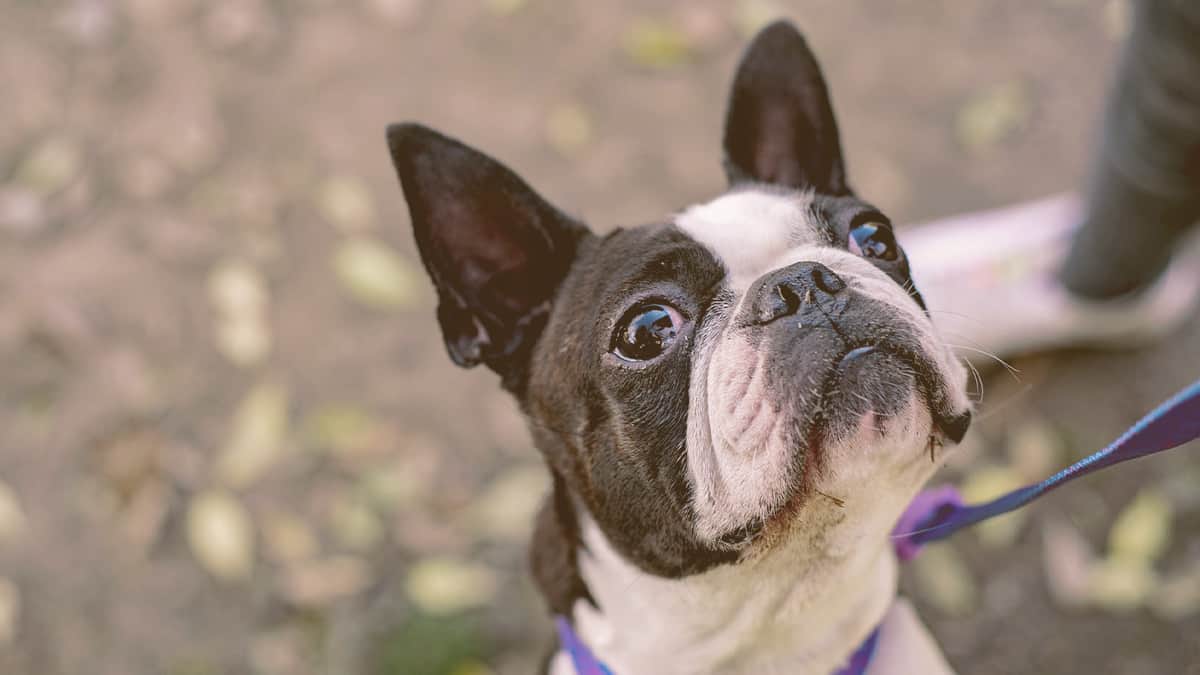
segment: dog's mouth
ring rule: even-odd
[[[722,536],[719,541],[724,546],[741,550],[761,539],[765,533],[782,531],[793,519],[796,513],[811,499],[827,499],[837,506],[843,505],[837,497],[823,493],[817,486],[817,480],[830,458],[825,448],[835,439],[844,438],[863,429],[882,438],[886,435],[890,419],[910,403],[914,392],[922,399],[932,418],[933,427],[940,436],[955,443],[961,441],[971,420],[971,411],[954,412],[944,395],[944,387],[938,369],[924,353],[884,341],[870,341],[849,347],[831,361],[820,389],[819,404],[808,418],[801,434],[803,452],[797,453],[797,480],[775,509],[763,518],[757,518]],[[931,444],[941,440],[931,437]]]

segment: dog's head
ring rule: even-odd
[[[879,547],[905,504],[935,469],[931,458],[945,440],[959,441],[970,418],[963,368],[934,331],[887,217],[849,188],[826,84],[803,38],[789,24],[777,23],[762,31],[745,55],[734,83],[723,137],[729,191],[660,222],[598,236],[542,199],[511,171],[477,151],[416,124],[395,125],[388,130],[389,147],[411,212],[417,243],[440,300],[437,313],[451,358],[460,366],[489,365],[519,401],[553,473],[561,511],[581,506],[622,556],[653,575],[682,576],[767,553],[787,540],[814,547],[854,546],[871,537]]]

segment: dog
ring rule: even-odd
[[[595,656],[617,675],[684,673],[832,673],[879,627],[870,675],[951,672],[938,648],[907,602],[896,597],[897,562],[888,537],[901,512],[967,430],[972,415],[964,367],[936,332],[887,217],[850,188],[825,78],[804,39],[790,23],[778,22],[763,29],[746,49],[733,83],[722,141],[728,191],[657,222],[598,235],[545,200],[509,169],[477,150],[414,122],[389,126],[386,140],[409,210],[418,250],[438,295],[437,318],[451,359],[462,368],[485,364],[516,399],[552,478],[552,489],[532,528],[531,561],[535,581],[551,612],[565,619]],[[552,675],[575,673],[569,654],[559,650],[547,663]]]

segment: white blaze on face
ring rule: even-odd
[[[733,192],[678,214],[675,225],[707,248],[721,261],[727,272],[722,297],[710,308],[696,340],[691,374],[687,448],[689,475],[693,486],[697,534],[710,543],[758,518],[768,517],[784,503],[796,481],[794,464],[795,440],[788,435],[797,422],[780,413],[798,407],[792,402],[776,402],[767,384],[771,364],[764,362],[768,354],[758,345],[751,344],[743,332],[730,329],[730,318],[736,315],[753,283],[767,273],[802,261],[821,262],[842,278],[853,292],[887,304],[928,349],[954,389],[959,387],[961,367],[933,332],[933,326],[901,286],[869,262],[829,243],[828,233],[812,209],[813,199],[809,194],[761,188]],[[876,452],[838,452],[829,459],[839,464],[831,474],[862,479],[887,472]],[[912,423],[869,442],[890,446],[900,443],[914,446],[889,459],[906,461],[922,452],[926,436],[912,437]],[[929,416],[916,395],[907,410],[898,411],[897,417]],[[953,404],[966,407],[965,390],[951,393]],[[823,394],[814,387],[798,395],[817,397]],[[896,491],[911,492],[917,486],[897,485]],[[865,432],[856,438],[873,438]]]

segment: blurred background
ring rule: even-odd
[[[928,0],[914,4],[859,0],[617,1],[467,0],[0,0],[0,672],[9,675],[473,675],[530,673],[552,641],[550,625],[525,571],[525,544],[546,480],[516,409],[487,370],[457,371],[446,358],[382,135],[387,122],[420,119],[508,162],[552,201],[602,229],[648,221],[720,191],[719,139],[727,86],[746,36],[778,15],[796,19],[823,62],[841,125],[852,183],[901,224],[1073,189],[1084,174],[1109,73],[1129,20],[1126,0]],[[905,573],[904,583],[960,673],[1200,673],[1200,448],[1193,447],[1078,483],[1032,508],[934,547]],[[979,425],[943,477],[980,498],[1043,475],[1101,446],[1199,373],[1200,322],[1167,344],[1137,353],[1056,353],[985,372]]]

